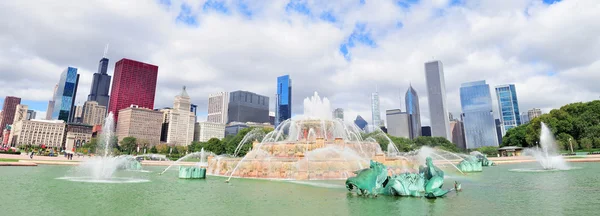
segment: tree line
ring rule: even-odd
[[[541,129],[541,122],[545,123],[556,138],[557,144],[561,150],[570,150],[571,144],[576,152],[578,150],[589,151],[600,148],[600,100],[595,100],[597,101],[573,103],[551,111],[538,117],[531,119],[529,123],[525,124],[509,129],[503,138],[501,146],[509,146],[532,147],[538,146]]]

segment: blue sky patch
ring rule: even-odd
[[[286,11],[290,12],[291,11],[295,11],[302,14],[308,15],[312,12],[305,1],[297,0],[291,0],[286,6]]]
[[[396,4],[401,7],[404,8],[408,9],[408,8],[412,7],[412,5],[419,3],[420,0],[399,0],[395,2],[397,3]]]
[[[239,0],[237,4],[237,8],[240,13],[245,16],[249,18],[250,17],[252,17],[253,13],[248,6],[247,3],[242,0]]]
[[[359,43],[373,48],[377,46],[371,35],[369,31],[367,31],[366,24],[362,23],[357,23],[354,28],[353,32],[344,43],[341,44],[339,50],[347,60],[350,60],[351,56],[350,52],[350,48],[356,47],[355,46]]]
[[[209,0],[205,2],[205,3],[203,6],[203,11],[207,11],[212,10],[222,13],[227,14],[230,12],[229,10],[226,6],[224,1]]]
[[[336,22],[336,18],[334,16],[331,11],[326,11],[328,12],[324,12],[320,15],[320,19],[321,19],[325,21],[334,23]]]
[[[542,1],[546,4],[552,4],[560,2],[562,0],[544,0]]]
[[[185,3],[183,3],[180,8],[182,9],[176,19],[177,22],[179,22],[192,26],[197,26],[198,24],[196,15],[192,15],[191,6]]]

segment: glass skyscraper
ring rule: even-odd
[[[484,80],[466,83],[461,84],[460,93],[461,105],[463,113],[464,125],[467,149],[473,149],[485,146],[497,146],[499,145],[496,132],[496,123],[493,115],[492,102],[489,86]]]
[[[277,85],[276,106],[276,110],[275,127],[284,121],[291,118],[292,110],[292,81],[288,75],[284,75],[277,78]]]
[[[379,98],[377,90],[375,93],[372,93],[371,97],[371,101],[372,119],[372,123],[373,129],[374,131],[376,127],[382,126],[380,111],[380,103]]]
[[[236,122],[247,123],[245,122],[264,123],[269,123],[269,99],[268,97],[245,91],[235,91],[230,93],[229,94],[229,99],[227,115],[228,118],[227,123]]]
[[[500,116],[500,120],[502,125],[502,135],[504,135],[510,128],[514,128],[522,123],[519,109],[516,91],[514,84],[508,84],[506,85],[500,85],[495,87],[498,103]]]
[[[54,98],[55,103],[52,115],[52,119],[62,120],[66,122],[71,122],[73,119],[74,111],[74,107],[75,97],[76,97],[79,78],[79,74],[77,74],[77,68],[69,67],[63,71],[60,78],[57,89],[55,93]]]
[[[406,111],[409,116],[409,121],[410,139],[414,139],[421,135],[421,124],[420,117],[419,98],[416,92],[412,86],[411,84],[405,95],[405,99]],[[388,120],[388,124],[390,123]]]

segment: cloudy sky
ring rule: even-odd
[[[492,86],[510,83],[516,84],[521,111],[536,107],[547,111],[572,102],[596,100],[600,95],[600,0],[343,0],[331,1],[309,0],[114,0],[72,0],[40,1],[0,1],[0,96],[13,95],[23,98],[23,102],[43,114],[61,72],[68,66],[78,67],[81,74],[77,102],[82,104],[89,93],[91,81],[106,44],[110,43],[108,54],[110,61],[109,74],[113,74],[114,63],[122,58],[130,58],[160,66],[155,107],[171,106],[175,96],[185,84],[194,104],[198,104],[201,118],[205,118],[208,94],[220,91],[246,90],[270,96],[273,111],[277,76],[288,74],[293,78],[293,114],[302,114],[302,100],[316,91],[332,100],[332,106],[346,109],[346,120],[353,120],[358,113],[370,121],[370,94],[378,87],[381,96],[381,109],[404,108],[404,94],[410,83],[418,91],[424,125],[429,122],[423,63],[435,59],[443,61],[446,82],[448,110],[456,114],[460,113],[459,87],[462,82],[485,80]]]

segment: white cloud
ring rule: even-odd
[[[302,113],[302,100],[316,91],[333,101],[332,108],[344,107],[346,120],[353,120],[358,113],[370,122],[370,93],[379,85],[383,120],[385,109],[404,108],[404,94],[410,82],[419,94],[423,123],[429,123],[423,63],[433,58],[443,61],[445,74],[449,112],[460,113],[459,87],[461,83],[485,79],[492,88],[498,84],[515,83],[522,111],[535,107],[547,110],[572,102],[598,99],[600,88],[596,83],[600,78],[600,36],[600,3],[595,0],[565,0],[548,6],[537,0],[466,0],[463,5],[448,7],[448,0],[423,1],[408,8],[399,7],[394,1],[367,1],[364,6],[355,1],[306,1],[310,16],[284,10],[288,1],[245,1],[253,14],[250,20],[237,10],[234,1],[226,1],[231,14],[202,11],[203,1],[187,1],[197,19],[197,27],[190,27],[176,21],[182,1],[172,1],[170,8],[153,1],[107,1],[92,0],[70,2],[41,2],[30,4],[20,1],[0,1],[0,95],[16,95],[28,100],[47,101],[62,70],[68,66],[78,67],[81,76],[77,102],[83,102],[88,94],[92,76],[106,43],[110,42],[110,75],[116,61],[125,57],[159,65],[159,78],[155,107],[170,106],[181,85],[186,85],[193,102],[199,105],[199,111],[205,111],[208,94],[219,91],[247,90],[269,96],[274,104],[275,80],[278,75],[290,74],[293,80],[293,113]],[[356,41],[354,47],[350,48],[351,60],[347,61],[339,50],[341,44],[347,42],[357,23],[362,23],[375,46],[369,46]],[[331,12],[337,22],[331,23],[318,19],[323,12]]]

